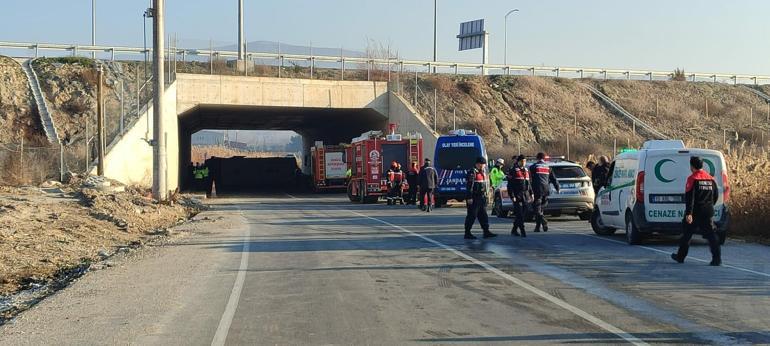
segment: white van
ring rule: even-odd
[[[720,242],[724,242],[729,223],[728,203],[730,190],[725,161],[722,152],[706,149],[685,148],[684,142],[677,140],[646,141],[641,149],[622,153],[617,156],[611,164],[608,181],[597,194],[591,224],[594,232],[600,235],[611,235],[618,229],[625,229],[628,244],[639,244],[644,235],[655,233],[670,234],[681,234],[683,230],[685,183],[690,173],[689,161],[692,156],[700,156],[704,161],[704,170],[715,178],[719,192],[719,198],[715,207],[714,223],[716,223]]]

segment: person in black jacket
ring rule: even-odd
[[[543,213],[543,209],[547,204],[547,200],[550,193],[549,184],[553,185],[558,194],[560,190],[559,184],[552,171],[545,161],[546,154],[540,152],[536,157],[538,161],[529,168],[532,186],[532,191],[534,196],[533,205],[533,210],[535,214],[536,222],[536,226],[534,232],[540,232],[541,225],[544,232],[548,232],[548,225]]]
[[[605,185],[608,178],[609,170],[609,159],[605,156],[601,156],[599,159],[599,163],[595,165],[591,172],[592,183],[595,194]]]
[[[486,158],[482,157],[478,157],[476,161],[475,167],[468,171],[466,178],[466,185],[467,191],[466,198],[467,214],[465,220],[465,239],[477,239],[470,231],[477,218],[483,230],[483,238],[490,238],[497,235],[489,231],[489,226],[488,215],[486,211],[486,207],[488,203],[489,181],[485,170]]]
[[[517,236],[526,237],[526,232],[524,226],[524,217],[527,204],[530,200],[532,191],[529,172],[526,166],[526,159],[524,155],[520,155],[514,158],[515,161],[513,167],[509,169],[507,177],[507,190],[513,204],[514,210],[514,216],[513,225],[511,231],[512,235]],[[519,234],[519,228],[522,233]]]
[[[431,165],[431,160],[426,157],[424,164],[419,173],[419,189],[420,195],[419,200],[420,209],[424,211],[429,212],[433,209],[435,201],[434,200],[434,191],[438,177],[436,170]]]
[[[416,204],[418,186],[419,174],[418,162],[412,162],[411,166],[406,175],[406,179],[408,186],[408,192],[406,200],[407,205],[411,204],[414,205]]]
[[[690,166],[692,174],[688,178],[685,185],[685,202],[686,202],[684,223],[684,232],[680,239],[678,252],[671,254],[671,258],[679,263],[683,263],[688,253],[690,241],[693,235],[699,228],[705,238],[708,240],[712,258],[710,265],[715,266],[721,265],[721,251],[714,224],[712,220],[714,213],[714,206],[718,199],[718,187],[713,177],[703,170],[703,160],[696,156],[690,158]]]

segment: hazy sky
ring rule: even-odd
[[[503,16],[510,9],[520,9],[509,18],[508,63],[521,64],[671,70],[680,66],[687,71],[759,74],[770,75],[770,0],[649,0],[641,1],[595,0],[576,1],[571,0],[510,1],[498,0],[438,0],[438,60],[449,61],[481,62],[481,50],[457,52],[457,32],[461,21],[485,18],[490,36],[490,63],[503,63]],[[246,36],[249,41],[268,40],[302,45],[312,41],[314,46],[339,47],[364,50],[367,38],[393,46],[405,57],[412,59],[432,59],[433,19],[433,0],[295,0],[265,1],[245,0]],[[0,13],[0,41],[34,41],[58,43],[90,43],[90,0],[3,0],[3,9]],[[237,33],[237,0],[167,0],[167,31],[178,35],[186,45],[206,46],[210,38],[221,44],[235,43]],[[132,45],[140,46],[142,42],[142,12],[148,5],[148,0],[97,0],[97,42],[101,44]]]

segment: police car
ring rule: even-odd
[[[548,203],[544,209],[544,214],[554,216],[560,216],[564,214],[579,216],[581,220],[589,220],[593,212],[594,204],[594,193],[590,178],[583,169],[580,164],[566,160],[562,157],[552,157],[545,160],[547,165],[551,168],[560,186],[560,193],[556,192],[551,184],[550,186],[551,192],[548,198]],[[507,181],[505,180],[495,190],[495,195],[493,207],[498,217],[509,217],[513,210],[513,205],[507,190]],[[537,161],[533,158],[527,158],[527,168]],[[531,210],[528,210],[527,221],[532,219]]]
[[[686,148],[681,140],[659,140],[645,142],[641,150],[633,150],[619,154],[611,164],[607,183],[601,189],[595,198],[595,208],[590,221],[594,232],[600,235],[612,235],[618,229],[625,229],[628,244],[639,244],[644,236],[655,233],[664,234],[682,234],[685,207],[685,183],[690,174],[689,161],[692,156],[700,156],[705,163],[704,168],[716,181],[719,192],[713,219],[717,227],[720,242],[724,243],[729,223],[729,212],[728,205],[730,189],[725,161],[721,152],[705,149]]]

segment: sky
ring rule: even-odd
[[[669,71],[679,67],[691,72],[702,72],[770,75],[770,0],[646,0],[642,1],[598,0],[572,1],[566,0],[512,1],[498,0],[438,0],[438,61],[481,62],[481,50],[458,52],[457,36],[460,22],[484,18],[490,37],[490,63],[503,63],[504,15],[511,9],[520,9],[508,19],[508,64],[631,69],[649,69]],[[277,41],[295,44],[364,50],[368,41],[389,45],[403,58],[429,60],[433,57],[433,0],[292,0],[270,1],[245,0],[245,36],[248,41]],[[0,13],[0,41],[64,43],[91,43],[91,0],[3,0],[3,9]],[[181,47],[204,48],[211,39],[220,45],[236,43],[237,37],[237,0],[166,0],[167,33],[179,36]],[[97,0],[97,44],[142,46],[142,14],[149,0]]]

